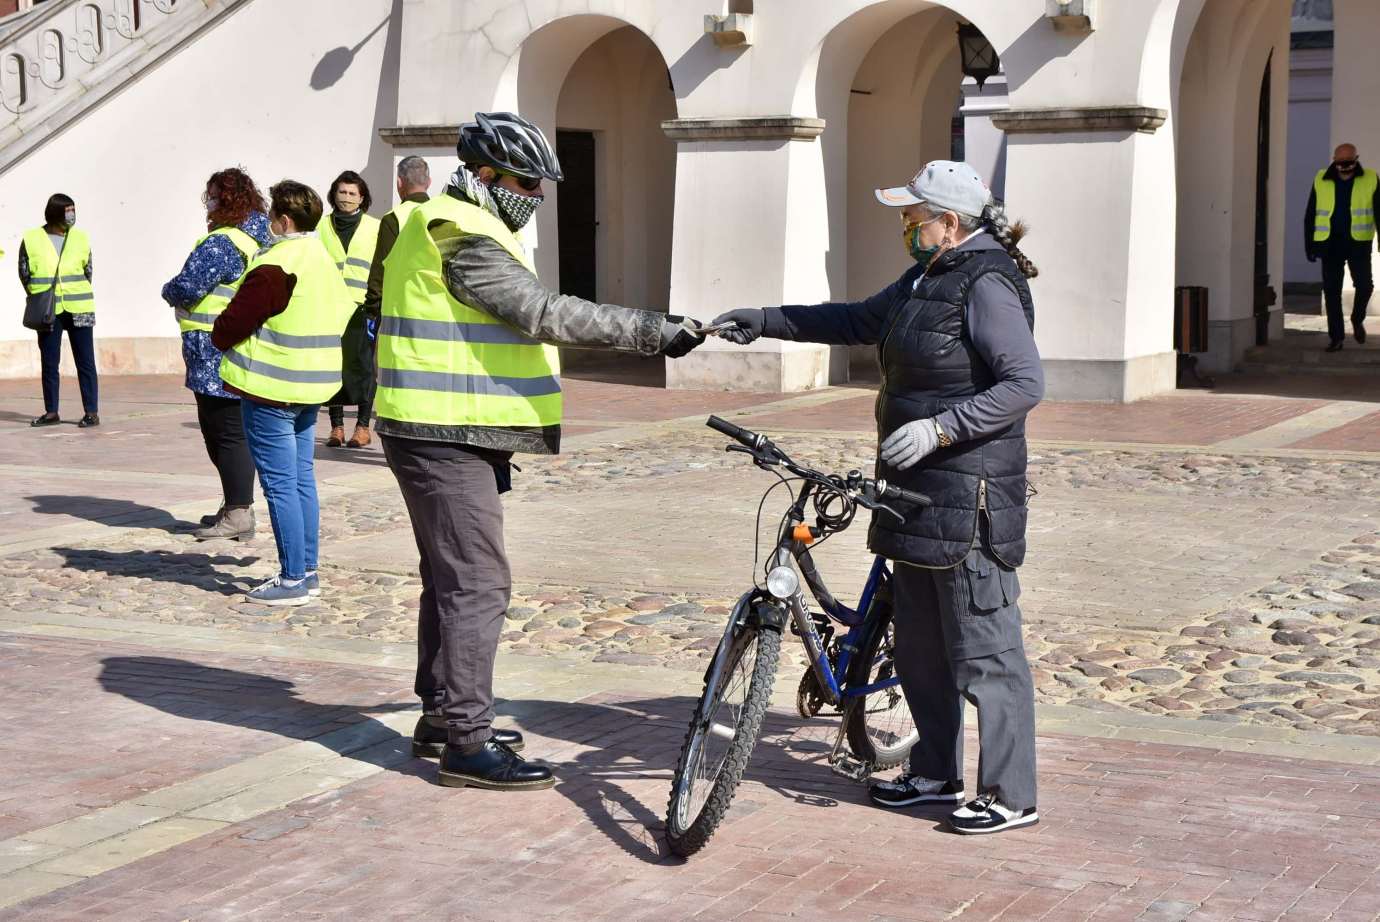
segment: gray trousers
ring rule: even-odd
[[[493,674],[499,638],[510,598],[511,578],[503,541],[503,514],[497,478],[506,478],[508,455],[447,443],[381,437],[387,462],[396,478],[408,510],[420,556],[421,592],[418,631],[418,664],[414,689],[428,713],[441,715],[446,721],[449,742],[454,745],[482,742],[492,736],[491,725],[494,715]]]
[[[910,771],[928,779],[944,781],[963,779],[963,713],[965,700],[977,707],[979,736],[978,793],[993,792],[1004,806],[1018,811],[1036,806],[1036,765],[1033,685],[1021,638],[1019,584],[1015,571],[1002,568],[979,546],[958,566],[948,569],[925,569],[897,562],[894,567],[894,614],[897,672],[920,736],[910,753]]]

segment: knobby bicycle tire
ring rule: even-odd
[[[674,854],[686,858],[703,848],[726,814],[745,770],[769,705],[780,654],[781,636],[777,630],[764,627],[746,628],[757,633],[757,656],[744,700],[741,718],[725,757],[724,766],[702,808],[685,829],[680,829],[677,820],[677,803],[682,786],[685,782],[697,726],[706,710],[713,712],[708,699],[711,694],[722,695],[723,689],[709,689],[708,680],[688,729],[672,783],[666,825],[668,845]],[[738,642],[740,635],[720,642]],[[736,660],[725,666],[736,666]]]
[[[847,738],[851,751],[856,758],[871,765],[873,771],[890,769],[902,764],[908,757],[913,738],[909,737],[894,746],[879,750],[867,732],[867,699],[890,690],[883,690],[867,697],[850,699],[846,707],[844,719],[847,723]],[[847,679],[847,686],[862,686],[870,683],[872,665],[885,638],[892,618],[891,610],[887,610],[875,622],[873,628],[850,664]]]

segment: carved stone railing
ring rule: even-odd
[[[31,11],[10,18],[0,36],[0,173],[4,172],[74,120],[249,0],[51,0]]]

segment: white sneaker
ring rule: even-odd
[[[989,792],[964,805],[949,816],[947,822],[953,832],[961,834],[987,834],[1000,832],[1015,828],[1037,824],[1039,820],[1036,808],[1032,807],[1022,811],[1015,811],[997,801],[995,795]]]

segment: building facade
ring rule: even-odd
[[[51,191],[70,193],[95,244],[101,359],[108,370],[176,370],[176,326],[157,294],[202,229],[199,196],[207,174],[241,163],[264,185],[288,175],[322,187],[342,168],[361,169],[386,210],[395,160],[412,153],[428,157],[438,184],[455,168],[454,131],[477,110],[508,109],[526,114],[557,140],[567,175],[526,233],[541,277],[554,287],[602,300],[707,318],[727,308],[864,297],[894,280],[907,263],[896,215],[874,203],[872,188],[905,182],[923,162],[962,150],[1033,229],[1024,247],[1038,265],[1036,330],[1052,397],[1128,401],[1174,388],[1173,316],[1176,286],[1206,287],[1211,310],[1208,368],[1228,370],[1259,337],[1279,334],[1286,255],[1286,205],[1291,25],[1290,0],[712,0],[352,0],[346,17],[334,0],[112,0],[50,3],[0,22],[0,81],[9,127],[0,129],[0,273]],[[713,341],[665,369],[668,386],[792,391],[846,380],[856,355],[842,348],[760,341],[745,349]],[[1341,76],[1329,123],[1369,150],[1361,117],[1380,74],[1357,74],[1354,89]],[[19,283],[0,329],[0,375],[36,374],[36,349],[19,322]],[[1338,62],[1380,24],[1380,3],[1335,0]],[[1002,72],[980,87],[965,72],[957,31],[973,24],[1001,57]],[[168,33],[96,53],[77,16],[105,13],[93,31],[119,39],[131,4],[143,14],[139,28]],[[52,48],[72,48],[70,73],[47,80]],[[55,40],[24,18],[66,23]],[[35,77],[16,91],[13,69]]]

